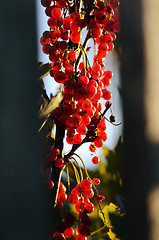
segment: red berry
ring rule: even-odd
[[[93,38],[96,38],[100,36],[101,34],[101,29],[98,27],[93,27],[91,30],[91,34]]]
[[[47,7],[51,5],[51,0],[41,0],[41,5],[45,7]]]
[[[87,115],[83,115],[81,118],[81,122],[85,125],[87,125],[91,122],[91,118]]]
[[[89,79],[85,76],[80,76],[80,83],[85,86],[86,85],[89,83]],[[79,65],[79,68],[82,68],[83,63],[79,63],[82,65]]]
[[[84,208],[86,209],[88,213],[92,213],[94,211],[94,207],[93,203],[89,202],[88,202],[84,204]]]
[[[79,43],[81,39],[81,36],[79,32],[73,33],[75,32],[71,33],[70,38],[71,41],[75,43]]]
[[[52,189],[54,186],[54,185],[53,181],[49,179],[49,180],[46,181],[46,184],[48,189]]]
[[[95,155],[92,159],[92,163],[97,164],[99,163],[99,158],[96,156]]]
[[[61,9],[57,7],[53,8],[53,9],[51,13],[53,17],[57,19],[61,17]]]
[[[75,12],[73,12],[70,14],[70,18],[72,22],[77,22],[78,23],[80,19],[80,17],[79,13]]]
[[[103,145],[103,140],[101,138],[97,137],[94,142],[94,144],[97,148],[101,148]]]
[[[89,146],[89,150],[92,152],[95,152],[96,151],[96,147],[92,144]]]
[[[82,138],[80,134],[75,134],[73,137],[73,142],[74,144],[78,144],[82,142]]]
[[[64,163],[64,162],[62,158],[58,158],[55,162],[55,166],[59,168],[63,167]]]
[[[75,193],[71,193],[68,198],[68,202],[71,204],[76,204],[79,200],[79,196]]]
[[[112,96],[111,92],[105,89],[102,89],[102,95],[103,99],[108,100],[110,100]]]
[[[68,53],[68,57],[70,61],[71,59],[73,62],[76,58],[76,54],[75,51],[71,51]]]
[[[84,102],[83,100],[82,107],[83,111],[87,111],[91,109],[92,108],[92,104],[89,100],[85,100]]]
[[[58,199],[59,203],[63,203],[66,202],[67,198],[67,194],[66,194],[63,192],[59,192],[58,197]]]
[[[86,179],[85,179],[81,181],[81,188],[85,191],[87,191],[91,190],[92,184],[90,180]]]
[[[55,71],[54,78],[56,82],[61,83],[65,82],[66,78],[66,74],[64,72],[60,71]]]
[[[88,130],[86,126],[82,124],[78,126],[77,131],[80,135],[85,135],[86,134]]]
[[[102,195],[99,195],[98,193],[97,198],[97,202],[100,202],[104,200],[106,198]]]
[[[64,236],[63,233],[57,232],[56,231],[53,235],[53,239],[56,240],[64,240]]]
[[[76,237],[76,240],[86,240],[88,239],[84,236],[80,234],[79,233]]]
[[[93,182],[95,185],[99,185],[100,183],[100,179],[96,178],[93,178]]]
[[[74,234],[74,229],[71,227],[69,227],[65,229],[64,234],[67,238],[71,238]]]

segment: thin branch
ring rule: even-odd
[[[96,137],[95,136],[95,129],[97,128],[97,124],[102,120],[104,116],[111,106],[111,104],[109,101],[106,108],[100,116],[96,125],[91,127],[90,131],[88,132],[87,133],[85,137],[82,142],[78,144],[74,144],[72,147],[72,148],[69,153],[64,156],[64,160],[67,161],[81,145],[87,142],[92,142],[92,137],[94,137],[94,141]]]
[[[89,40],[91,37],[90,33],[88,31],[85,39],[85,40],[83,44],[83,49],[85,52],[85,49]],[[82,56],[82,50],[81,50],[75,64],[75,72],[77,72],[77,68]]]

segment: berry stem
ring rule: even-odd
[[[51,179],[54,183],[54,187],[52,191],[50,193],[51,202],[53,203],[54,207],[56,207],[58,194],[59,190],[60,183],[62,175],[62,173],[65,167],[65,164],[63,168],[59,168],[55,166],[54,161],[52,165],[52,169],[53,175],[52,173]],[[64,143],[65,131],[65,127],[57,123],[56,124],[56,129],[55,144],[55,148],[58,148],[60,150],[60,154],[59,157],[62,157],[63,147]]]
[[[88,31],[85,39],[85,40],[83,44],[83,48],[84,52],[87,46],[87,44],[89,40],[91,37],[89,32]],[[77,72],[77,68],[80,62],[82,55],[82,50],[81,50],[75,64],[75,72]]]

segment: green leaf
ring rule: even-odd
[[[53,64],[49,63],[44,64],[40,62],[38,64],[38,69],[39,75],[38,73],[39,76],[37,77],[41,80],[42,79],[49,74],[51,69],[52,69],[52,65]]]
[[[111,204],[105,206],[102,211],[101,213],[99,210],[99,215],[100,217],[109,229],[108,235],[111,240],[116,240],[123,239],[124,233],[124,224],[125,216],[122,212],[121,214],[120,208],[116,205],[112,203],[109,203]],[[104,216],[102,215],[104,214]],[[102,213],[103,211],[103,214]]]
[[[113,228],[109,215],[111,213],[119,215],[118,214],[120,215],[120,211],[119,209],[115,204],[111,203],[110,204],[105,206],[102,210],[102,213],[100,210],[99,213],[100,218],[103,220],[104,224],[106,220],[106,224],[108,228]],[[104,213],[104,217],[103,215]]]

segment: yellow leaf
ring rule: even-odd
[[[108,233],[107,233],[110,239],[113,240],[121,240],[115,236],[117,235],[113,232],[112,231],[110,228]]]
[[[100,176],[101,175],[105,175],[106,173],[106,164],[102,161],[100,160],[98,165],[99,169]]]
[[[113,228],[113,227],[110,220],[109,215],[109,213],[114,213],[114,214],[119,212],[118,208],[115,204],[111,203],[110,204],[105,206],[102,210],[102,211],[103,212],[99,211],[99,215],[100,217],[107,226],[109,228]]]
[[[103,155],[106,157],[109,155],[110,151],[108,148],[104,147],[103,146],[102,151]]]

